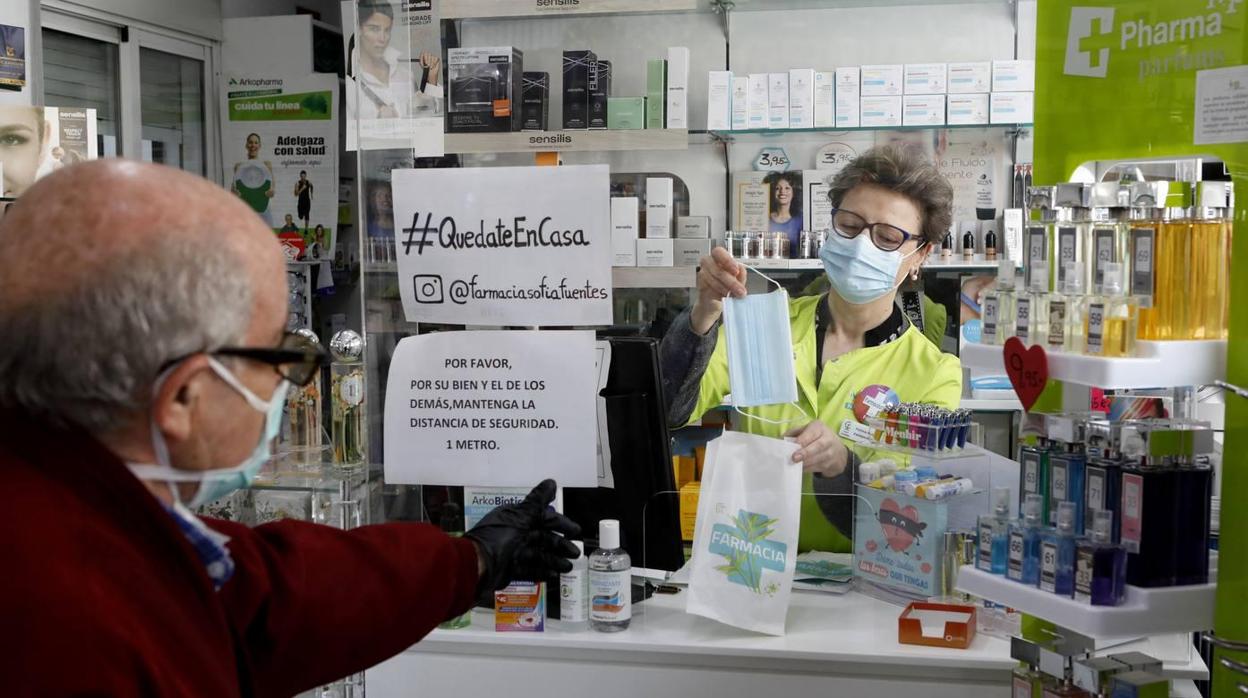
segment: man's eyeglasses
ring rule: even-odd
[[[869,231],[870,239],[877,248],[883,251],[890,252],[898,250],[908,241],[917,237],[902,229],[887,223],[869,223],[859,214],[840,208],[833,209],[832,228],[840,236],[847,239],[853,239],[865,230]],[[920,242],[921,247],[925,242]]]
[[[322,345],[301,334],[293,332],[286,332],[278,346],[270,348],[236,347],[224,347],[207,353],[213,356],[231,356],[271,365],[282,378],[297,386],[303,387],[310,383],[318,374],[320,369],[330,363],[329,354]],[[162,368],[162,372],[170,366],[180,362],[188,356],[168,361]]]

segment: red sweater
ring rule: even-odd
[[[477,580],[477,558],[471,541],[449,538],[433,527],[420,524],[383,524],[345,531],[303,522],[283,521],[253,528],[211,519],[208,525],[232,537],[228,545],[236,565],[233,577],[215,593],[203,566],[172,517],[115,456],[82,432],[52,428],[20,415],[0,412],[0,480],[7,495],[0,511],[0,665],[5,695],[225,696],[288,696],[372,666],[412,645],[442,621],[470,609]]]

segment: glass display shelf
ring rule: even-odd
[[[970,566],[964,566],[958,571],[957,590],[1007,606],[1093,638],[1129,638],[1206,630],[1214,625],[1215,584],[1154,588],[1126,587],[1126,598],[1122,605],[1113,607],[1092,605],[1046,592]]]
[[[1137,341],[1137,356],[1124,358],[1109,358],[1053,352],[1046,352],[1049,376],[1052,379],[1106,389],[1167,388],[1211,384],[1226,377],[1227,343],[1224,339],[1197,341]],[[961,363],[966,367],[1004,373],[1005,369],[1003,347],[973,343],[964,343],[960,352]]]
[[[948,259],[941,259],[938,252],[934,252],[923,265],[924,270],[960,269],[967,270],[998,270],[1000,259],[987,259],[981,254],[975,254],[972,260],[966,260],[959,255],[955,255]],[[1016,263],[1017,267],[1021,268],[1022,264]]]
[[[640,130],[606,130],[530,131],[487,133],[449,133],[445,135],[445,153],[480,154],[530,152],[592,152],[658,150],[687,150],[689,145],[689,132],[684,129],[644,129]]]
[[[696,284],[696,267],[614,267],[613,272],[613,286],[618,289],[625,288],[693,288]]]
[[[998,5],[1006,4],[1006,0],[443,0],[439,14],[445,20],[468,19],[493,19],[604,15],[649,14],[684,12],[737,12],[824,9],[845,9],[863,7],[967,4]]]
[[[834,135],[861,132],[906,131],[963,130],[975,129],[982,130],[1021,131],[1032,127],[1031,123],[1020,123],[1016,124],[903,126],[875,127],[855,127],[849,128],[833,127],[790,129],[760,129],[712,130],[708,132],[711,136],[725,141],[766,139],[797,134],[819,134]]]

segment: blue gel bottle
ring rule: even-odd
[[[1006,487],[993,488],[993,513],[979,517],[977,568],[998,575],[1005,575],[1008,567],[1008,537],[1009,529],[1010,489]]]

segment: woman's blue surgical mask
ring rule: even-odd
[[[897,288],[900,284],[896,279],[901,263],[910,256],[916,253],[919,248],[903,255],[895,251],[889,252],[879,249],[871,240],[870,233],[865,230],[852,239],[846,239],[834,231],[829,233],[819,254],[832,287],[842,299],[852,304],[865,304],[880,299]]]
[[[245,386],[226,368],[213,358],[209,356],[209,366],[226,383],[243,397],[250,407],[265,415],[265,426],[258,444],[244,461],[232,467],[199,471],[182,470],[172,466],[167,445],[159,428],[153,420],[151,425],[152,439],[157,465],[129,463],[129,468],[139,479],[168,482],[176,501],[180,501],[180,495],[175,483],[198,482],[199,486],[191,500],[184,505],[193,509],[251,485],[262,467],[272,456],[272,442],[280,433],[285,406],[285,399],[289,384],[286,380],[281,381],[267,402],[261,399]],[[162,380],[157,382],[154,392],[159,389]]]

